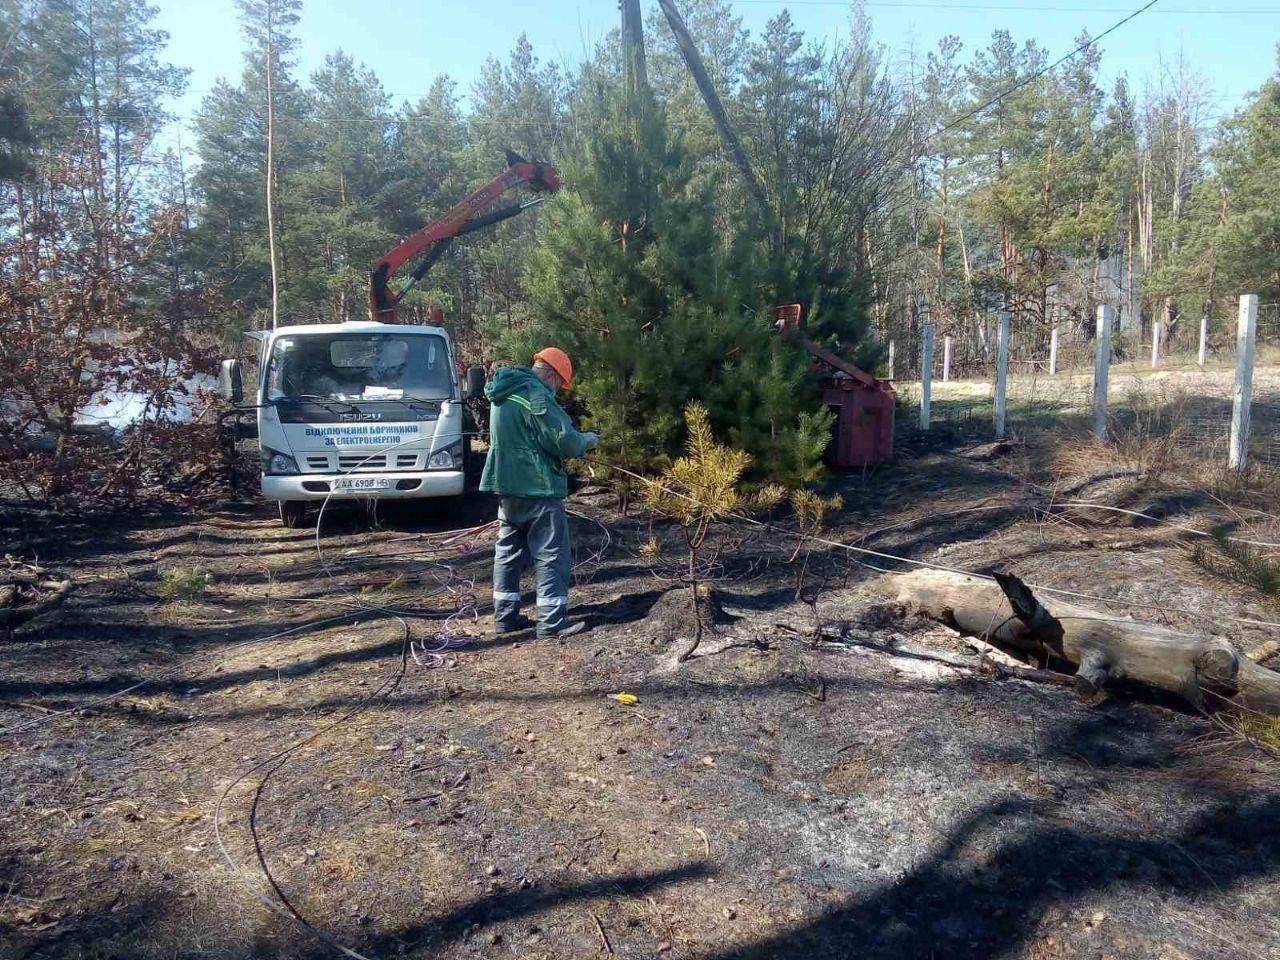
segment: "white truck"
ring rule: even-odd
[[[306,524],[309,506],[330,497],[369,499],[448,497],[464,495],[474,427],[464,401],[483,395],[484,368],[470,367],[462,384],[450,334],[442,327],[372,322],[288,326],[248,335],[259,343],[252,403],[256,411],[256,431],[245,430],[243,436],[258,435],[262,496],[278,502],[280,519],[287,528]],[[223,360],[219,377],[221,393],[242,413],[247,413],[241,361]]]
[[[439,307],[430,308],[433,325],[400,324],[401,303],[455,240],[520,214],[555,193],[562,183],[554,166],[506,151],[507,167],[418,231],[403,238],[371,265],[369,273],[369,321],[287,326],[250,335],[257,343],[256,422],[245,420],[243,377],[239,360],[223,360],[220,373],[221,393],[236,406],[222,417],[224,443],[257,435],[261,454],[263,496],[278,501],[281,521],[290,528],[306,522],[308,503],[334,497],[378,499],[457,496],[464,493],[473,425],[469,425],[464,402],[483,395],[484,371],[479,366],[468,369],[465,386],[459,383],[456,356]],[[525,186],[539,196],[516,204],[490,209],[510,189]],[[391,288],[392,277],[417,259],[409,278],[398,290]]]

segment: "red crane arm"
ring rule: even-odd
[[[419,230],[401,240],[370,267],[369,299],[370,318],[375,321],[398,323],[398,302],[405,292],[423,277],[453,239],[505,219],[541,201],[541,199],[487,213],[485,209],[509,189],[526,183],[537,193],[552,193],[559,189],[561,182],[557,171],[552,165],[535,161],[529,162],[508,150],[509,167]],[[409,283],[397,294],[390,290],[389,281],[405,264],[424,252],[428,255],[415,271]]]
[[[841,358],[825,347],[809,339],[799,327],[802,311],[802,304],[792,303],[773,307],[774,327],[783,339],[797,339],[803,348],[811,355],[846,375],[863,386],[872,389],[883,389],[882,382]]]

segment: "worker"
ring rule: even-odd
[[[524,567],[533,565],[535,572],[538,638],[571,636],[587,628],[583,621],[568,622],[568,589],[572,560],[564,501],[569,483],[562,460],[581,456],[597,446],[598,434],[578,432],[556,399],[556,390],[570,386],[574,372],[568,355],[557,347],[548,347],[535,354],[531,368],[516,366],[500,368],[485,390],[490,403],[490,446],[479,489],[499,495],[499,531],[495,551],[493,585],[495,634],[506,634],[535,624],[521,616],[520,577]]]

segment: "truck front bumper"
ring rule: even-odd
[[[363,473],[346,475],[308,474],[282,476],[261,475],[261,490],[266,499],[282,501],[337,499],[394,499],[461,496],[465,489],[465,472],[438,470],[421,472]],[[366,486],[348,489],[334,489],[338,481],[354,481]],[[381,486],[368,486],[370,482]]]

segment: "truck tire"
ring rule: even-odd
[[[278,501],[280,519],[284,527],[291,529],[301,528],[306,524],[307,516],[307,505],[305,501]]]

